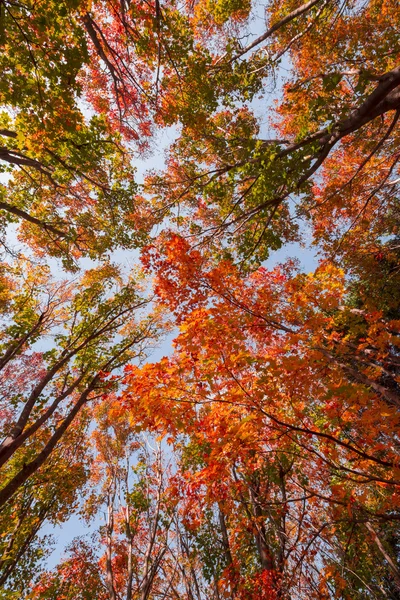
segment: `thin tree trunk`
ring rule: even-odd
[[[116,487],[115,474],[114,476],[107,494],[107,511],[106,534],[106,583],[109,595],[111,600],[117,600],[116,589],[115,591],[112,563],[112,542],[114,527],[114,503],[116,491]]]
[[[371,534],[378,548],[388,565],[391,573],[395,582],[397,588],[400,590],[400,571],[399,569],[385,549],[377,533],[373,527],[370,522],[366,522],[365,525],[368,530]]]

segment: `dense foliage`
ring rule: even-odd
[[[400,451],[400,204],[400,7],[397,0],[253,0],[36,0],[1,0],[0,225],[0,428],[0,599],[67,600],[350,600],[400,598]],[[68,526],[77,530],[55,565],[53,532],[61,531],[58,547]],[[152,155],[157,163],[140,181],[135,168]],[[169,147],[159,148],[164,131],[174,138]],[[312,267],[299,261],[305,251],[314,255]],[[159,345],[168,355],[158,360],[150,354]],[[174,335],[172,349],[162,343]]]

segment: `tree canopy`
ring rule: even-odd
[[[400,395],[400,125],[400,6],[396,0],[182,0],[1,0],[0,5],[0,63],[2,67],[0,125],[0,429],[0,598],[35,600],[351,600],[400,598],[400,466],[399,443]],[[79,522],[73,542],[61,549],[50,533],[70,527]],[[149,157],[154,163],[141,179],[136,172]],[[302,263],[302,252],[313,253],[312,265]],[[166,130],[173,141],[165,147],[159,142]],[[57,565],[50,554],[56,544],[61,552]]]

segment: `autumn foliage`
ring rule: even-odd
[[[399,446],[400,392],[400,153],[400,7],[395,0],[240,1],[236,0],[68,0],[12,1],[0,1],[0,99],[0,248],[0,429],[0,598],[35,600],[395,600],[400,597],[400,469]],[[143,158],[154,161],[141,178]]]

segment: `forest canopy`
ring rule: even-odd
[[[400,203],[400,4],[393,0],[106,0],[0,0],[0,253],[0,469],[0,598],[6,600],[396,600],[400,598]],[[64,544],[65,532],[74,530],[73,540]]]

